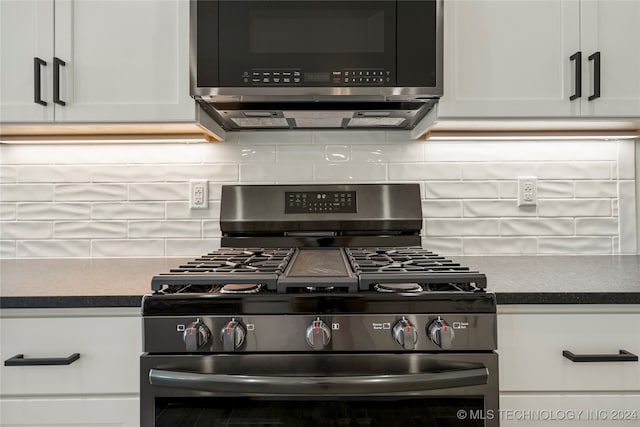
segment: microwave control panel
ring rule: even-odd
[[[352,69],[345,69],[328,72],[306,72],[300,69],[255,69],[243,72],[242,77],[242,82],[248,86],[298,86],[304,84],[310,86],[327,86],[331,87],[348,86],[392,86],[392,75],[391,71],[380,69],[364,69],[354,68]]]

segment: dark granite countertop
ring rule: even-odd
[[[486,274],[489,290],[495,292],[499,304],[640,304],[640,255],[618,256],[525,256],[451,257],[455,261]],[[150,292],[151,277],[183,262],[185,258],[134,258],[130,259],[8,259],[0,260],[0,308],[139,307],[141,302],[141,296]]]

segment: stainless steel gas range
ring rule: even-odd
[[[305,426],[365,427],[385,426],[498,426],[498,368],[495,295],[486,290],[486,276],[420,247],[422,217],[419,185],[411,184],[224,186],[221,203],[222,248],[152,278],[151,293],[143,298],[144,353],[141,357],[141,427],[262,426],[300,427]]]

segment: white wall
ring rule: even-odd
[[[235,183],[386,182],[421,182],[425,223],[423,244],[436,252],[461,255],[528,254],[601,254],[636,253],[635,141],[581,141],[419,142],[410,140],[407,132],[325,131],[230,133],[227,143],[188,144],[0,145],[0,256],[4,258],[55,257],[97,257],[192,256],[204,253],[219,246],[219,202],[221,185]],[[209,179],[211,207],[207,212],[188,210],[188,179]],[[517,208],[516,177],[523,175],[537,175],[539,204],[533,208]]]

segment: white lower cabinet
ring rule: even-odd
[[[498,345],[500,377],[500,410],[501,426],[623,426],[640,425],[640,361],[619,361],[621,350],[635,356],[640,354],[640,307],[621,305],[532,306],[501,306],[498,315]],[[566,350],[577,356],[596,356],[595,360],[585,362],[573,361],[563,355]]]
[[[102,397],[98,396],[93,398],[3,398],[0,402],[0,426],[5,427],[43,427],[47,426],[66,427],[135,427],[139,425],[139,397],[122,398]]]
[[[141,320],[138,309],[95,309],[36,310],[3,310],[0,319],[0,355],[2,362],[0,369],[0,427],[20,426],[38,427],[51,426],[139,427],[139,359],[142,351]],[[45,364],[56,360],[65,359],[77,353],[80,357],[68,364],[56,365]],[[7,361],[34,362],[17,366],[7,366]]]

